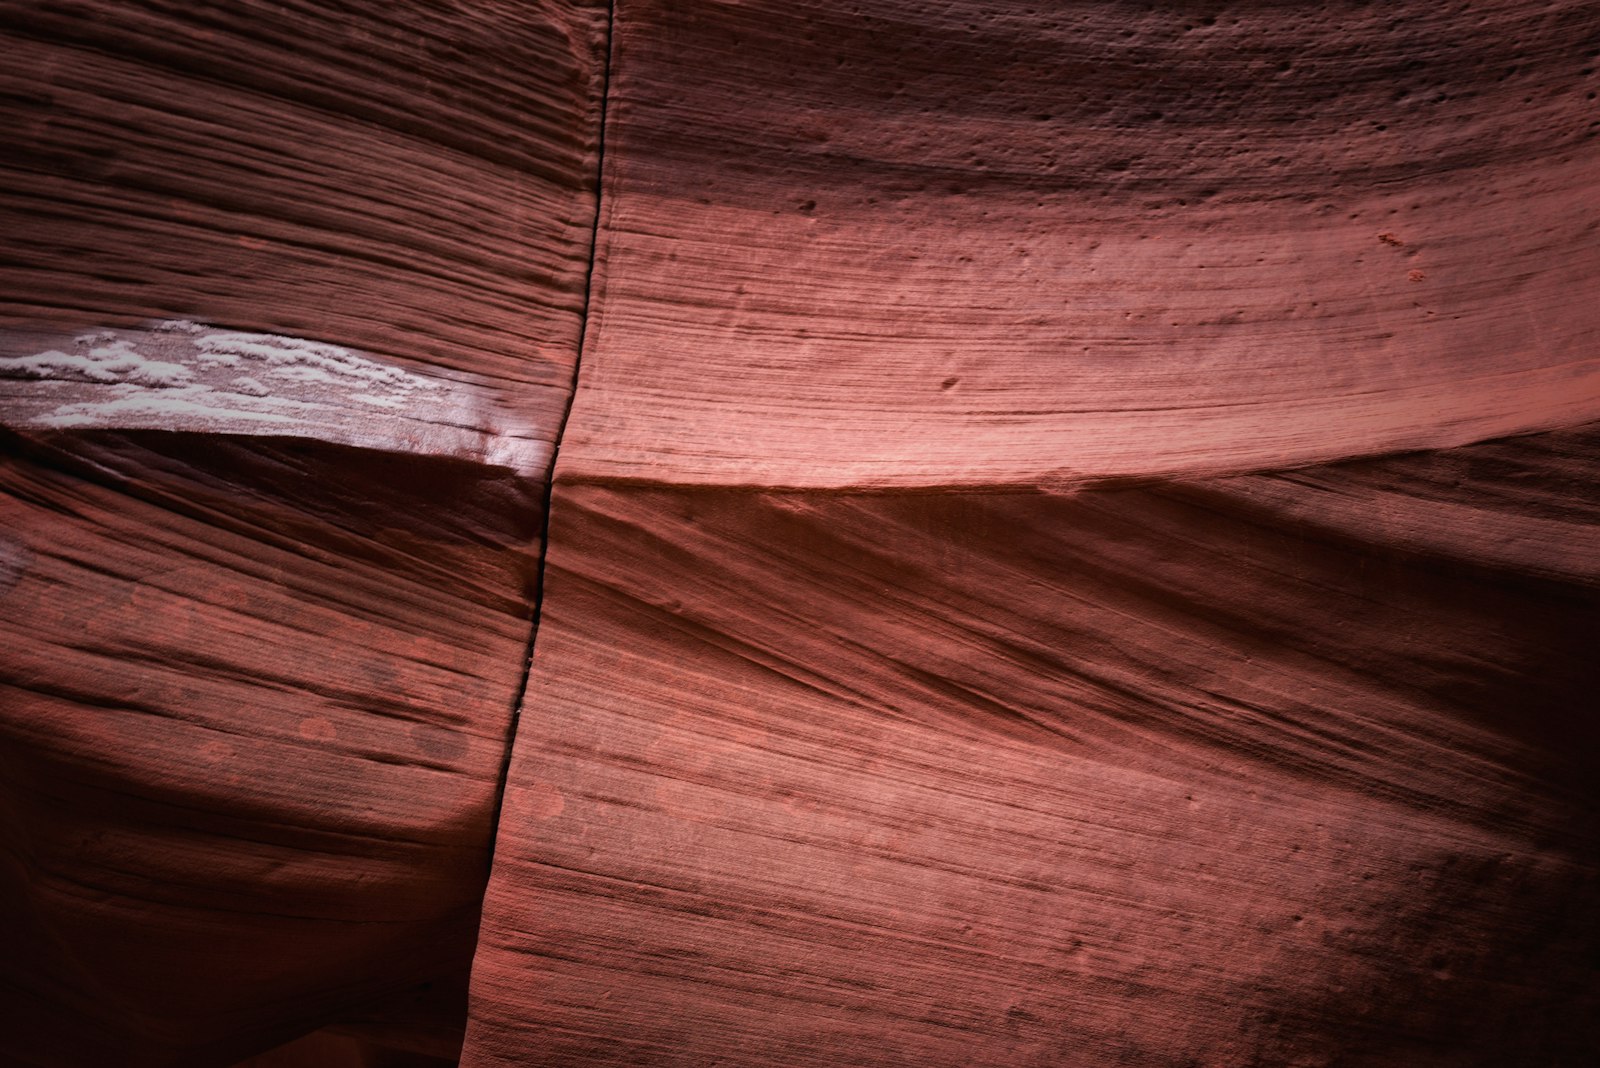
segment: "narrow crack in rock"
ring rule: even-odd
[[[502,766],[499,773],[491,827],[498,830],[522,708],[526,699],[541,614],[550,537],[550,518],[553,502],[556,468],[561,442],[569,420],[577,391],[585,341],[588,333],[605,198],[604,194],[606,117],[610,101],[610,87],[615,41],[615,0],[607,6],[596,145],[595,176],[595,196],[578,345],[565,402],[550,450],[545,480],[537,577],[520,680],[514,695]],[[498,835],[491,839],[489,861],[492,866]]]

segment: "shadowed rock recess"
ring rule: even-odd
[[[1600,17],[1587,0],[1403,3],[660,0],[200,5],[0,2],[0,812],[0,1064],[39,1067],[435,1068],[525,1065],[1574,1066],[1600,1062]]]

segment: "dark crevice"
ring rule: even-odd
[[[575,399],[585,346],[589,336],[590,316],[605,199],[605,156],[607,116],[610,104],[610,86],[615,47],[615,0],[606,5],[606,21],[601,75],[596,149],[594,209],[577,348],[565,402],[557,428],[548,469],[544,480],[540,538],[540,552],[533,592],[528,635],[519,682],[514,692],[501,767],[499,771],[491,820],[491,835],[488,860],[491,871],[498,839],[501,814],[523,706],[530,678],[545,589],[545,567],[549,552],[554,482],[562,441]]]

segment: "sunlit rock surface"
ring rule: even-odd
[[[6,6],[0,358],[0,894],[8,925],[0,1051],[19,1065],[1150,1065],[1591,1065],[1600,1054],[1596,696],[1600,691],[1600,198],[1600,16],[1590,4],[671,3],[420,6]]]

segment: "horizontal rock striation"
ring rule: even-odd
[[[839,494],[559,485],[535,670],[514,756],[476,966],[466,1064],[1579,1064],[1596,1046],[1596,794],[1590,765],[1598,737],[1586,709],[1600,679],[1588,648],[1600,617],[1592,543],[1576,568],[1551,569],[1593,531],[1595,430],[1268,475],[1069,494]],[[1374,494],[1402,484],[1406,502],[1452,509],[1406,536],[1404,509],[1369,510]],[[1543,540],[1497,536],[1537,528]]]
[[[0,478],[1,758],[6,848],[0,883],[13,941],[0,968],[11,991],[6,1040],[10,1063],[223,1063],[425,983],[440,983],[464,970],[472,943],[536,574],[541,485],[508,470],[283,441],[144,431],[11,440]]]
[[[432,5],[334,9],[315,4],[224,4],[197,13],[178,3],[5,5],[4,116],[14,135],[3,168],[0,226],[9,237],[0,277],[7,319],[63,321],[69,330],[177,318],[352,347],[409,364],[473,372],[493,380],[549,438],[566,403],[582,309],[593,215],[600,69],[596,61],[603,13],[584,3],[497,4],[457,10]]]
[[[1577,1065],[1594,1055],[1596,803],[1592,780],[1595,602],[1596,317],[1576,295],[1596,285],[1594,68],[1600,24],[1584,5],[1437,7],[958,3],[677,5],[627,1],[616,11],[595,291],[574,406],[556,470],[544,608],[480,935],[464,1064]]]
[[[1034,5],[903,1],[889,4],[621,4],[615,36],[600,288],[570,438],[568,475],[755,487],[1024,486],[1114,477],[1219,474],[1429,448],[1600,420],[1594,315],[1580,295],[1600,285],[1600,224],[1593,215],[1600,27],[1587,3],[1388,6],[1345,1],[1293,9],[1275,3]]]
[[[12,132],[0,168],[0,897],[9,939],[0,958],[0,1060],[30,1066],[993,1065],[1589,1066],[1600,1051],[1600,796],[1594,784],[1600,619],[1600,320],[1589,296],[1600,283],[1600,14],[1581,0],[1460,4],[755,0],[356,5],[0,4],[0,111]]]
[[[345,1029],[315,1040],[324,1054],[448,1064],[459,1052],[467,973],[534,608],[548,471],[577,356],[595,208],[604,11],[592,5],[193,5],[158,3],[0,5],[0,108],[8,133],[0,180],[0,690],[0,906],[6,916],[0,1061],[31,1065],[224,1065],[332,1023]]]

